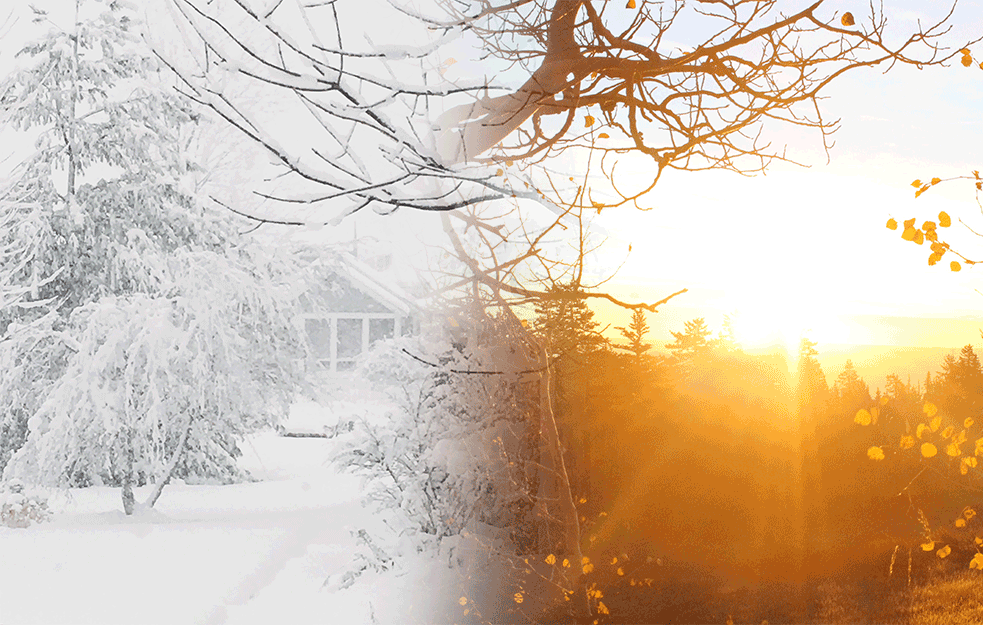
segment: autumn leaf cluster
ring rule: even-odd
[[[949,244],[939,240],[938,228],[948,228],[951,224],[951,217],[943,210],[938,215],[938,222],[929,220],[925,221],[920,227],[916,227],[916,218],[911,218],[903,222],[904,227],[901,236],[903,240],[912,242],[922,246],[927,239],[930,243],[931,254],[928,259],[928,265],[933,266],[939,262],[950,248]],[[920,180],[915,180],[912,185],[918,187],[917,195],[941,180],[937,178],[933,178],[929,184],[923,185]],[[898,230],[898,222],[892,218],[887,221],[886,228],[893,230]],[[961,266],[958,261],[952,261],[949,268],[953,271],[961,271]]]

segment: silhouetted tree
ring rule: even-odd
[[[679,362],[686,362],[701,354],[706,354],[712,350],[716,343],[711,337],[713,332],[706,326],[704,318],[697,318],[686,322],[684,332],[672,332],[675,342],[665,345],[672,353],[674,359]]]
[[[652,346],[644,341],[645,337],[649,330],[649,327],[647,323],[645,311],[641,309],[634,309],[632,315],[632,320],[628,327],[616,327],[628,343],[625,345],[616,345],[616,347],[630,351],[640,360],[641,355],[650,350]]]

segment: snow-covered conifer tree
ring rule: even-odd
[[[291,392],[302,379],[296,364],[304,350],[292,307],[302,289],[303,273],[288,254],[275,254],[255,243],[236,241],[231,226],[209,216],[195,196],[195,166],[187,154],[198,116],[167,84],[123,3],[112,0],[76,0],[73,24],[60,28],[41,9],[34,9],[35,23],[48,32],[19,51],[19,67],[0,86],[0,112],[12,127],[37,134],[36,151],[23,162],[8,188],[0,233],[0,249],[16,249],[19,261],[4,277],[6,298],[0,311],[0,435],[0,465],[5,475],[64,487],[103,484],[122,486],[125,511],[134,511],[133,486],[155,484],[146,504],[153,505],[169,478],[233,480],[241,476],[234,463],[242,434],[283,414]],[[26,248],[17,248],[14,241],[30,241]]]

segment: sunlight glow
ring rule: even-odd
[[[820,300],[790,293],[776,294],[768,298],[758,297],[745,300],[732,307],[730,314],[736,341],[746,349],[764,349],[772,347],[782,348],[793,360],[797,357],[800,341],[804,337],[820,344],[842,344],[856,342],[858,338],[844,322],[840,314]]]

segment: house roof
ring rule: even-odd
[[[339,258],[338,271],[345,277],[358,289],[395,311],[407,315],[421,311],[422,307],[419,302],[387,277],[348,253],[340,253]]]
[[[332,307],[340,307],[339,312],[380,312],[385,309],[401,316],[407,316],[420,312],[423,307],[421,303],[402,288],[389,276],[375,269],[349,253],[334,251],[325,254],[323,250],[308,250],[313,265],[324,267],[335,277],[330,277],[310,294],[322,300]],[[340,277],[342,284],[337,281]]]

